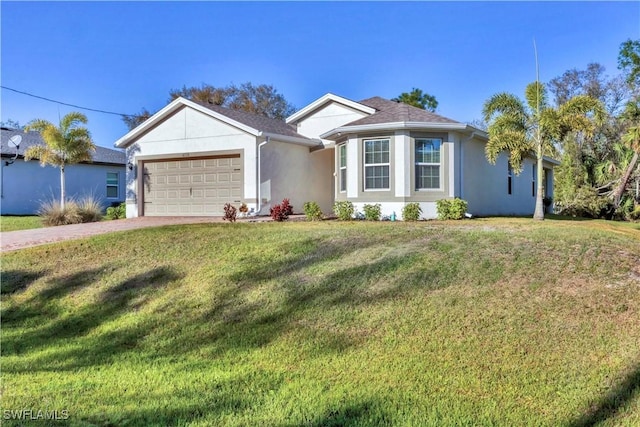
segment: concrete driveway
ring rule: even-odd
[[[45,228],[13,231],[0,233],[0,252],[6,252],[50,243],[82,238],[95,235],[147,227],[180,224],[223,222],[222,217],[139,217],[139,218],[105,221],[93,223],[77,224]]]

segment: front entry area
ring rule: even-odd
[[[143,215],[148,216],[223,216],[225,203],[237,204],[242,202],[243,171],[242,160],[239,154],[233,155],[199,158],[142,161],[143,181]]]

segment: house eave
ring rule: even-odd
[[[296,137],[267,132],[260,132],[258,136],[260,137],[269,138],[277,141],[291,143],[311,147],[315,147],[323,145],[321,140],[317,139],[312,139]]]
[[[350,126],[344,126],[333,129],[321,135],[320,138],[324,139],[335,140],[343,134],[362,132],[385,130],[416,129],[425,129],[448,130],[476,132],[482,132],[466,124],[460,123],[419,122],[392,122],[388,123],[384,123]]]

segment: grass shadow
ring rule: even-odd
[[[24,290],[30,286],[34,282],[48,274],[50,271],[38,271],[12,270],[4,271],[0,276],[0,295],[10,295]]]
[[[572,421],[567,425],[570,427],[587,427],[594,426],[607,420],[613,417],[628,403],[640,395],[640,363],[619,383],[596,403],[592,407],[589,411],[577,419]]]

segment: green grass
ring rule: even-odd
[[[355,222],[206,224],[135,230],[8,253],[2,256],[2,410],[66,410],[69,417],[49,425],[138,426],[155,425],[190,426],[228,425],[311,426],[369,425],[542,426],[640,425],[640,230],[631,226],[599,221],[532,220],[503,218],[455,222],[385,223]],[[20,426],[22,421],[5,420],[3,426]],[[27,425],[48,425],[40,419]]]
[[[40,216],[0,216],[0,232],[22,230],[29,229],[42,228],[42,222]]]

